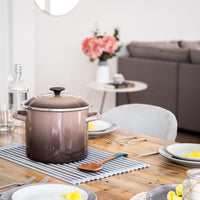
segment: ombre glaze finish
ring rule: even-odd
[[[35,111],[35,110],[28,109],[26,120],[26,134],[27,156],[31,159],[45,163],[67,163],[81,160],[87,156],[88,142],[88,123],[86,120],[88,117],[88,109],[78,111],[58,112]]]
[[[101,116],[97,113],[88,113],[88,111],[91,106],[80,97],[68,94],[61,94],[61,90],[62,91],[66,89],[62,87],[53,87],[49,89],[55,93],[53,94],[48,94],[38,95],[22,103],[22,104],[26,111],[23,112],[19,111],[14,113],[14,118],[19,120],[26,121],[26,150],[27,156],[31,159],[45,163],[68,163],[81,160],[87,156],[88,142],[88,122],[98,120]]]

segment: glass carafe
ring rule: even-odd
[[[27,86],[26,86],[22,76],[22,67],[20,64],[16,64],[15,67],[15,73],[10,76],[9,77],[9,86],[8,90],[9,100],[9,104],[12,104],[14,108],[14,109],[19,111],[24,110],[21,104],[23,101],[27,100],[27,96],[28,90]],[[17,120],[13,123],[17,126],[19,126],[24,125],[24,122]]]

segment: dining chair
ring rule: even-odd
[[[102,120],[110,122],[115,124],[119,126],[120,129],[143,134],[150,136],[164,139],[172,141],[175,141],[177,133],[177,122],[176,118],[172,112],[163,108],[156,106],[144,104],[126,104],[128,105],[124,105],[116,107],[102,114]]]

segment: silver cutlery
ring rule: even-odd
[[[116,142],[119,144],[124,146],[129,144],[130,143],[141,141],[147,141],[147,139],[145,138],[141,138],[139,139],[135,139],[127,141],[123,143]]]
[[[38,183],[46,183],[50,178],[51,177],[47,176]]]
[[[50,178],[51,177],[47,176],[38,183],[46,183]],[[25,185],[27,184],[30,183],[28,178],[27,182],[29,182],[24,184]],[[4,193],[2,192],[1,194],[0,192],[0,196]],[[32,176],[30,179],[31,181]],[[5,190],[4,192],[6,192]],[[22,186],[22,185],[21,184],[21,186]]]
[[[100,139],[110,144],[112,144],[118,141],[118,140],[122,140],[127,139],[137,138],[137,136],[126,136],[128,137],[123,137],[117,138],[111,141],[109,141],[105,139]]]
[[[0,189],[1,189],[15,185],[20,186],[21,186],[31,183],[35,178],[35,176],[32,176],[32,177],[25,181],[26,182],[17,183],[13,183],[1,186],[0,185]]]
[[[138,157],[143,157],[157,154],[160,152],[158,151],[154,151],[150,152],[138,155]]]

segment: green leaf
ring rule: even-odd
[[[120,29],[116,28],[114,30],[114,35],[113,35],[116,39],[117,41],[121,40],[119,38],[119,30]]]
[[[91,61],[89,62],[94,62],[96,60],[92,58],[88,59]]]
[[[115,52],[119,52],[123,46],[121,44]]]
[[[103,38],[103,36],[101,35],[95,37],[99,38]]]
[[[103,52],[102,57],[101,55],[100,60],[105,61],[108,59],[109,59],[113,57],[112,54],[106,53],[108,52]]]

